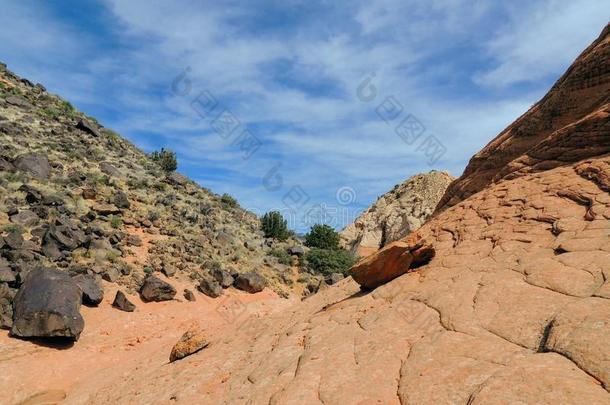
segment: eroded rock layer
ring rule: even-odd
[[[610,152],[610,140],[607,136],[610,95],[610,24],[603,31],[597,40],[592,43],[577,59],[546,95],[527,112],[503,131],[484,148],[472,157],[462,176],[450,185],[437,208],[438,212],[461,201],[492,183],[496,183],[503,179],[515,178],[525,173],[541,171],[575,162],[588,157],[597,156]]]

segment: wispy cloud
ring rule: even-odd
[[[334,204],[336,190],[347,185],[355,190],[357,198],[349,207],[362,210],[385,191],[411,175],[434,168],[446,169],[459,176],[469,157],[538,99],[606,23],[602,1],[543,0],[535,3],[452,0],[415,1],[386,0],[343,2],[309,1],[216,2],[155,0],[104,0],[89,3],[88,24],[78,24],[62,6],[47,2],[6,0],[1,17],[0,54],[18,73],[38,79],[148,150],[162,146],[177,149],[182,171],[215,191],[235,193],[242,205],[259,211],[281,207],[287,193],[297,185],[307,194],[309,205],[323,202]],[[232,142],[219,136],[191,107],[192,98],[206,89],[263,143],[259,150],[248,161]],[[375,109],[390,95],[402,105],[402,116],[413,113],[447,150],[432,166],[417,145],[408,145],[394,132],[397,122],[385,124]],[[373,73],[378,98],[369,102],[360,101],[355,91],[363,79]],[[264,187],[263,178],[276,166],[281,164],[282,188],[270,191]],[[181,96],[172,92],[171,83],[187,69],[192,92]]]

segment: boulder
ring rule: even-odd
[[[124,209],[129,209],[131,205],[128,199],[126,194],[122,191],[118,190],[115,195],[113,201],[114,205],[119,208]]]
[[[37,214],[30,210],[23,210],[18,213],[11,216],[10,219],[11,222],[16,223],[22,225],[26,227],[31,227],[37,224],[40,219]]]
[[[115,205],[111,204],[95,204],[92,208],[97,214],[105,216],[119,214],[121,211]]]
[[[210,271],[210,275],[219,283],[222,288],[227,288],[234,284],[234,279],[229,272],[220,268],[214,268]]]
[[[180,339],[172,349],[170,356],[170,363],[193,354],[207,347],[209,344],[204,333],[200,329],[192,328],[182,335]]]
[[[172,172],[166,176],[165,181],[170,184],[179,186],[183,186],[187,184],[188,184],[189,180],[187,177],[176,172]]]
[[[64,272],[49,268],[37,268],[30,271],[14,299],[14,305],[13,324],[11,330],[11,335],[21,337],[60,337],[78,340],[84,326],[84,321],[79,311],[81,303],[82,292],[76,283]]]
[[[29,174],[35,178],[40,179],[47,179],[50,177],[51,169],[48,158],[45,154],[37,153],[28,153],[16,157],[13,163],[17,169],[18,169]]]
[[[107,162],[101,162],[99,165],[100,170],[104,173],[110,176],[117,177],[119,177],[121,173],[120,172],[116,167],[111,164]]]
[[[305,252],[305,248],[302,246],[292,246],[294,247],[290,247],[288,250],[291,255],[295,255],[299,257],[303,256]]]
[[[52,224],[49,228],[43,239],[43,246],[48,245],[56,244],[58,248],[71,251],[83,245],[87,242],[87,237],[84,232],[75,227],[73,228],[71,224],[65,223],[65,225]]]
[[[128,312],[132,312],[134,311],[136,307],[126,296],[122,291],[118,290],[115,296],[115,298],[112,304],[112,306],[123,311]]]
[[[247,272],[249,273],[239,274],[235,280],[234,285],[236,288],[245,291],[249,293],[256,293],[262,291],[266,285],[266,280],[262,276],[257,273],[253,272]]]
[[[82,291],[82,299],[83,303],[88,305],[95,306],[99,305],[103,301],[104,292],[103,288],[96,278],[96,277],[86,274],[81,274],[73,277],[73,279]]]
[[[176,289],[168,283],[153,275],[149,275],[145,280],[140,290],[140,294],[143,300],[147,302],[153,301],[157,302],[162,301],[172,300],[176,294]]]
[[[109,282],[115,282],[120,276],[120,272],[114,267],[109,267],[103,272],[102,277],[103,279]]]
[[[215,279],[208,275],[205,275],[201,280],[199,286],[198,284],[198,289],[204,294],[212,298],[216,298],[223,294],[223,290],[221,286]]]
[[[20,249],[24,243],[24,239],[22,235],[19,231],[15,230],[3,237],[5,245],[14,250]]]
[[[13,95],[11,96],[10,96],[5,99],[7,103],[12,105],[15,106],[23,108],[30,108],[32,107],[31,103],[26,100],[25,98],[18,96]]]
[[[96,127],[96,126],[89,121],[85,119],[80,119],[75,127],[95,137],[99,137],[101,135]]]
[[[349,270],[353,279],[365,289],[373,289],[390,281],[397,277],[402,275],[430,261],[435,256],[435,251],[433,247],[416,234],[391,244],[382,250],[362,260]]]

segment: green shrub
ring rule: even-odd
[[[151,160],[157,164],[166,172],[172,172],[176,170],[178,165],[176,156],[175,152],[161,148],[161,150],[152,152],[150,155]]]
[[[53,107],[49,107],[51,106],[47,107],[46,107],[40,110],[41,115],[45,116],[45,117],[53,119],[57,118],[60,114],[60,111],[59,111]]]
[[[324,224],[315,224],[311,229],[309,233],[305,235],[305,245],[312,248],[327,249],[334,250],[339,249],[339,244],[340,238],[338,233],[331,226]]]
[[[117,229],[122,227],[123,223],[122,218],[119,216],[110,215],[110,224],[112,228]]]
[[[307,267],[314,272],[322,274],[326,276],[335,273],[340,273],[347,275],[348,270],[356,263],[356,258],[350,253],[344,250],[333,250],[313,248],[313,249],[306,253],[305,258],[307,263]]]
[[[278,211],[270,211],[272,212],[265,213],[261,219],[261,229],[264,233],[265,237],[277,239],[282,241],[287,239],[291,235],[287,227],[287,221],[283,217]]]
[[[269,255],[278,258],[279,263],[286,265],[291,265],[292,261],[291,255],[284,249],[278,248],[274,248],[270,250]]]
[[[224,193],[221,197],[220,202],[224,205],[228,207],[234,208],[239,206],[239,205],[236,199],[230,195],[226,193]]]

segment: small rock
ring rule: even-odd
[[[103,300],[104,292],[102,287],[98,281],[94,276],[86,274],[81,274],[73,277],[73,279],[82,291],[82,295],[83,303],[89,305],[96,306],[100,304]]]
[[[339,273],[332,273],[326,280],[327,283],[331,285],[338,283],[340,281],[346,277],[343,274]]]
[[[183,335],[172,349],[170,356],[170,362],[182,359],[199,351],[210,345],[206,338],[204,333],[198,329],[193,328],[184,333]]]
[[[196,301],[196,299],[195,295],[191,290],[187,289],[185,289],[183,293],[184,297],[187,301],[192,301],[190,302]]]
[[[84,321],[79,311],[82,293],[76,283],[64,272],[49,268],[38,268],[29,272],[24,282],[17,293],[14,300],[14,309],[13,324],[10,335],[22,337],[64,337],[77,340],[84,327]]]
[[[14,283],[16,280],[15,274],[10,268],[2,266],[1,268],[0,266],[0,283]]]
[[[92,188],[84,188],[82,191],[82,196],[84,199],[93,200],[96,198],[97,194],[96,190]]]
[[[207,275],[202,278],[199,285],[198,289],[204,294],[212,298],[216,298],[222,295],[223,291],[221,286],[215,279],[208,275]]]
[[[141,298],[145,301],[153,301],[157,302],[162,301],[172,300],[176,294],[176,289],[168,283],[153,275],[149,275],[145,280],[140,291]]]
[[[250,273],[239,274],[237,278],[235,279],[234,286],[238,289],[245,291],[249,293],[255,293],[259,292],[263,290],[266,284],[266,280],[260,275],[254,272],[248,272]]]
[[[92,123],[85,119],[80,119],[82,120],[79,120],[76,126],[77,128],[94,136],[99,138],[100,134],[98,130]]]
[[[134,311],[136,307],[126,296],[122,291],[118,290],[115,296],[112,306],[123,311],[128,312],[132,312]]]

